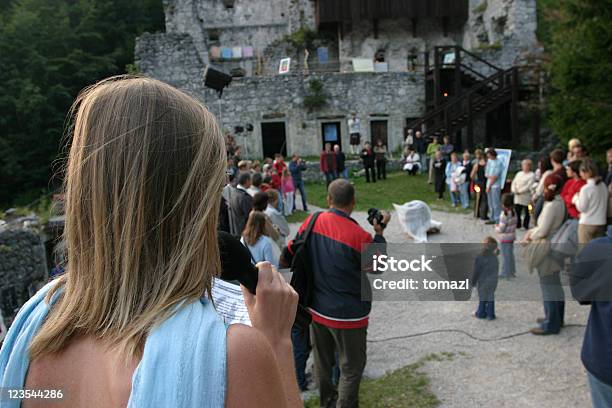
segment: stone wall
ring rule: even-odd
[[[197,50],[197,54],[204,63],[208,63],[210,46],[215,45],[227,47],[241,47],[250,46],[254,48],[256,53],[262,54],[265,48],[270,44],[297,30],[302,26],[314,28],[314,6],[311,0],[270,0],[262,1],[240,0],[164,0],[164,5],[166,20],[166,32],[172,34],[188,34],[192,37],[194,46]],[[243,61],[246,66],[253,65]]]
[[[353,110],[361,120],[362,141],[370,140],[370,120],[387,120],[388,142],[391,151],[401,145],[406,118],[418,117],[423,113],[424,93],[423,75],[405,72],[380,74],[370,73],[327,73],[304,75],[299,74],[252,78],[236,78],[225,91],[220,102],[215,94],[202,86],[193,95],[204,101],[221,122],[222,127],[230,129],[237,125],[254,124],[254,131],[246,137],[238,137],[238,144],[244,146],[243,155],[256,158],[263,157],[261,122],[285,122],[288,153],[298,152],[303,155],[316,155],[322,150],[322,122],[341,122],[340,132],[343,146],[346,151],[350,143],[346,119]],[[321,82],[328,101],[326,107],[310,112],[304,108],[304,97],[309,94],[309,83],[314,80]],[[173,79],[161,77],[165,82]]]
[[[341,69],[345,71],[352,71],[351,58],[362,58],[373,59],[378,50],[384,50],[385,60],[388,64],[389,71],[402,72],[409,70],[409,63],[408,58],[409,54],[416,53],[419,57],[418,64],[423,65],[423,53],[434,46],[453,45],[461,42],[463,34],[463,23],[452,20],[449,22],[448,35],[444,36],[443,32],[442,19],[418,19],[415,29],[417,35],[413,37],[413,23],[411,19],[404,18],[384,19],[378,21],[377,33],[374,33],[374,24],[370,21],[361,21],[352,25],[339,42]],[[422,65],[417,69],[422,70]]]
[[[445,37],[441,19],[427,18],[417,19],[415,28],[411,19],[383,19],[378,21],[376,33],[372,21],[359,21],[344,27],[335,47],[339,49],[340,71],[351,71],[351,58],[372,58],[379,49],[385,49],[385,59],[391,71],[404,71],[409,69],[408,55],[415,51],[420,53],[437,45],[460,44],[470,50],[480,52],[500,67],[508,67],[520,61],[523,55],[538,47],[535,32],[537,27],[536,0],[469,0],[469,13],[467,21],[449,20]],[[166,19],[166,33],[171,34],[187,34],[191,37],[198,56],[204,64],[209,63],[209,51],[211,46],[239,47],[254,46],[256,56],[263,56],[267,47],[275,47],[277,42],[302,27],[316,30],[315,17],[315,2],[311,0],[164,0]],[[244,69],[247,75],[252,75],[256,72],[254,59],[214,61],[228,69],[239,67]]]
[[[39,235],[35,232],[23,229],[9,229],[0,232],[0,307],[5,324],[9,326],[17,311],[30,297],[31,293],[36,290],[41,282],[45,282],[48,277],[46,265],[45,252]]]

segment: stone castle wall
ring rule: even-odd
[[[220,105],[216,94],[205,88],[198,89],[196,96],[203,100],[225,128],[252,123],[255,130],[247,136],[238,138],[238,143],[245,147],[249,157],[263,157],[263,146],[261,130],[261,122],[285,122],[288,153],[298,152],[303,155],[317,155],[323,147],[321,124],[325,122],[340,122],[342,143],[346,150],[350,144],[346,120],[351,112],[355,111],[361,120],[362,142],[371,138],[369,120],[386,120],[388,128],[388,141],[390,149],[396,149],[403,141],[403,130],[406,118],[421,116],[424,97],[423,75],[411,73],[388,73],[384,74],[362,73],[340,74],[336,72],[306,75],[298,74],[256,78],[236,78],[224,92]],[[323,90],[328,96],[328,103],[324,108],[309,113],[304,107],[304,97],[309,94],[309,83],[314,80],[323,83]]]
[[[30,297],[31,293],[36,290],[41,282],[45,282],[48,277],[46,264],[45,251],[39,235],[35,232],[24,229],[8,229],[0,232],[0,309],[5,325],[9,326],[17,311]]]
[[[389,147],[394,150],[401,144],[406,118],[418,118],[424,111],[423,52],[433,46],[459,44],[481,55],[494,64],[504,67],[515,65],[537,46],[535,32],[537,25],[535,0],[469,0],[470,11],[467,22],[449,21],[447,37],[443,33],[442,22],[438,20],[418,19],[415,34],[410,20],[380,20],[375,34],[372,22],[359,22],[337,36],[329,47],[331,60],[340,61],[339,72],[309,74],[304,71],[304,50],[292,49],[285,36],[302,27],[315,28],[314,2],[310,0],[272,0],[267,2],[238,0],[165,0],[166,33],[142,35],[137,41],[135,53],[138,66],[143,73],[183,89],[205,102],[220,120],[222,127],[229,129],[249,123],[254,125],[254,131],[246,137],[239,137],[239,143],[247,148],[242,151],[252,157],[260,157],[263,153],[261,124],[270,121],[285,122],[288,153],[299,152],[304,155],[318,154],[322,146],[321,124],[330,121],[340,121],[343,148],[348,146],[347,115],[355,110],[362,121],[362,140],[369,140],[370,120],[387,120]],[[216,94],[203,86],[204,67],[210,62],[209,50],[212,44],[227,46],[254,46],[259,57],[218,62],[227,69],[240,68],[246,77],[234,79],[219,102]],[[379,49],[385,49],[385,60],[389,65],[390,73],[352,73],[350,67],[352,57],[372,58]],[[327,96],[327,105],[310,113],[303,107],[310,80],[320,80]],[[288,56],[292,57],[292,69],[289,75],[277,75],[279,60]],[[411,71],[409,55],[415,52],[420,55],[416,71]],[[314,66],[316,51],[310,49],[309,66]]]

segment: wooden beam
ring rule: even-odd
[[[441,87],[440,63],[439,49],[435,48],[434,51],[434,105],[436,109],[440,107]]]
[[[461,54],[460,47],[456,46],[454,49],[455,55],[455,87],[454,91],[455,93],[454,98],[459,97],[459,96],[462,92],[462,88],[461,81],[462,77],[461,72]]]
[[[518,89],[519,85],[518,78],[518,70],[515,66],[513,69],[512,67],[511,88],[511,92],[512,96],[511,101],[511,142],[513,147],[516,148],[520,145],[520,141],[519,128],[518,124],[519,119],[518,115],[519,111],[519,96]]]

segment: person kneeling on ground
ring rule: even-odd
[[[419,154],[415,152],[414,148],[412,146],[408,146],[407,151],[404,159],[405,163],[402,169],[411,175],[416,175],[420,168],[420,158]]]

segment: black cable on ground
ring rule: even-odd
[[[437,329],[428,331],[393,337],[377,339],[367,340],[367,342],[372,343],[377,343],[411,338],[423,336],[431,334],[440,333],[459,333],[464,335],[472,339],[477,341],[484,342],[499,341],[530,334],[530,331],[519,332],[499,337],[491,338],[483,338],[477,337],[468,332],[458,329]],[[576,327],[586,327],[586,325],[580,324],[571,324],[563,326],[563,328]]]

